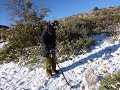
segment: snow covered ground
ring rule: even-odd
[[[8,43],[6,42],[2,42],[4,43],[0,43],[0,49],[6,44]]]
[[[62,74],[54,74],[54,77],[49,79],[49,78],[46,77],[44,68],[38,68],[32,69],[34,70],[28,68],[19,66],[19,65],[12,62],[7,64],[4,64],[0,65],[0,90],[90,90],[93,88],[95,89],[93,90],[98,90],[99,80],[103,77],[110,74],[120,71],[120,42],[119,44],[120,38],[116,39],[118,40],[107,38],[105,34],[101,34],[103,35],[99,35],[92,37],[95,38],[97,40],[96,45],[96,46],[91,47],[91,49],[88,53],[76,56],[71,60],[69,60],[59,64],[67,80],[72,87],[68,86]]]

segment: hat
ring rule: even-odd
[[[58,24],[58,20],[57,22],[56,20],[52,22],[53,27],[54,26],[58,26],[59,22]]]

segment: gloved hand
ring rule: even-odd
[[[56,55],[55,50],[54,48],[49,51],[50,53],[49,54],[51,55],[49,55],[51,58],[55,58],[55,53]]]
[[[55,49],[51,49],[50,52],[51,53],[55,53]]]

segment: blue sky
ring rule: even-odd
[[[66,17],[80,13],[86,12],[91,10],[95,7],[97,6],[99,8],[103,8],[113,6],[120,6],[120,0],[31,0],[38,5],[44,5],[46,7],[50,8],[51,12],[49,14],[48,12],[48,17],[45,18],[48,20],[58,19],[61,18]],[[9,21],[9,17],[8,13],[5,9],[5,5],[2,9],[0,5],[0,26],[1,25],[10,25],[11,22]],[[0,0],[0,4],[4,1],[5,0]]]

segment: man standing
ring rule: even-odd
[[[55,52],[56,44],[56,31],[55,33],[56,27],[55,29],[57,22],[58,21],[54,21],[52,24],[52,26],[50,22],[47,23],[45,27],[45,31],[44,29],[41,36],[41,40],[42,48],[41,49],[42,55],[44,58],[45,65],[46,71],[46,73],[48,77],[52,77],[53,76],[52,73],[55,72],[53,73],[57,73],[60,71],[56,70],[56,56]]]

